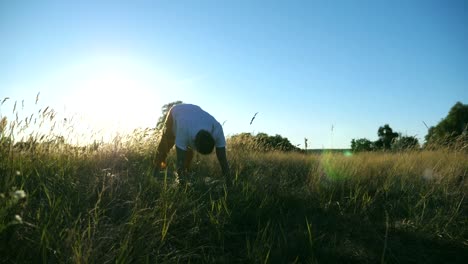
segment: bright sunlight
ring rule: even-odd
[[[110,139],[117,133],[124,134],[140,127],[153,127],[157,119],[162,102],[161,96],[157,93],[162,89],[161,84],[155,81],[151,74],[151,69],[145,66],[145,64],[129,58],[115,56],[99,57],[80,64],[73,70],[74,79],[69,87],[67,103],[67,112],[77,114],[81,121],[79,131],[92,129],[94,134],[106,140]]]

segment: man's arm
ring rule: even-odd
[[[221,148],[216,148],[216,155],[222,170],[223,175],[228,176],[229,176],[230,172],[226,154],[226,148],[224,147],[219,147]]]
[[[173,129],[173,120],[171,108],[168,113],[162,129],[162,134],[157,150],[156,156],[154,162],[157,172],[161,169],[165,169],[165,165],[167,156],[170,150],[174,144],[175,137]]]

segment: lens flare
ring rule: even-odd
[[[347,174],[346,171],[346,167],[345,167],[340,159],[342,157],[348,158],[352,156],[352,153],[349,151],[345,151],[342,153],[334,153],[330,151],[327,151],[322,154],[321,161],[321,165],[323,169],[323,171],[327,178],[331,180],[341,180],[345,179]]]

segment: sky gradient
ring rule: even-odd
[[[457,101],[468,103],[468,1],[177,1],[20,1],[0,1],[0,98],[12,98],[0,108],[2,115],[6,115],[15,100],[33,104],[37,93],[41,92],[40,103],[56,108],[57,112],[87,115],[92,126],[103,126],[122,130],[155,126],[162,104],[177,100],[200,105],[222,123],[227,136],[243,132],[279,134],[290,139],[293,144],[303,146],[305,136],[310,148],[349,148],[352,138],[377,139],[377,128],[388,123],[395,131],[422,139],[428,132],[423,122],[430,126],[436,125]],[[249,124],[252,116],[259,111],[253,124]]]

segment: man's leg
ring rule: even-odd
[[[188,148],[186,152],[186,155],[184,163],[184,170],[187,171],[190,169],[192,158],[193,160],[194,153],[192,149]]]
[[[180,171],[177,172],[179,173],[178,176],[179,184],[181,184],[183,186],[187,183],[189,174],[189,170],[193,156],[193,151],[191,148],[187,148],[187,150],[183,152],[185,153],[184,156],[183,169]]]

